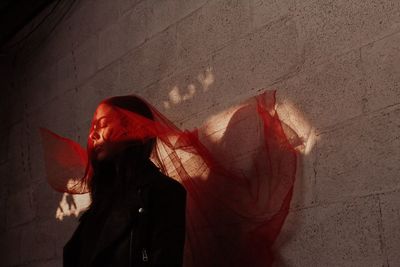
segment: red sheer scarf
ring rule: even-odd
[[[145,141],[150,138],[156,138],[157,142],[150,158],[165,174],[182,183],[187,191],[187,221],[184,266],[270,266],[273,261],[272,246],[278,235],[288,213],[296,174],[297,154],[292,141],[296,134],[282,123],[275,109],[275,91],[266,91],[232,108],[221,116],[216,116],[202,126],[193,130],[180,130],[149,103],[143,100],[152,111],[154,121],[132,112],[116,107],[115,120],[121,120],[120,128],[113,132],[112,141],[136,140]],[[91,140],[88,139],[86,150],[74,141],[60,136],[46,129],[41,128],[47,175],[47,181],[55,190],[72,194],[88,193],[88,184],[93,174],[89,158],[93,149]],[[94,126],[92,121],[90,132]]]

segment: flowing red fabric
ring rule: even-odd
[[[113,134],[112,140],[144,140],[155,137],[157,141],[151,157],[152,161],[160,168],[162,172],[183,184],[187,191],[187,221],[184,266],[190,267],[221,266],[271,266],[274,258],[272,246],[278,235],[288,213],[296,174],[297,156],[292,140],[295,133],[282,123],[275,109],[275,91],[267,91],[251,98],[219,115],[215,116],[202,126],[191,130],[180,130],[170,121],[145,100],[154,115],[154,121],[126,110],[115,107],[117,114],[114,120],[124,121],[120,129]],[[57,191],[79,194],[88,192],[87,184],[93,173],[88,158],[93,147],[89,138],[86,151],[78,143],[58,135],[45,128],[41,128],[48,183]]]

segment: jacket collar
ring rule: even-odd
[[[137,190],[142,190],[150,185],[160,170],[150,161],[145,162],[141,169],[142,173],[139,177],[137,187],[134,186],[129,203],[122,203],[114,205],[113,206],[101,232],[99,239],[96,245],[95,251],[91,260],[92,263],[95,259],[95,258],[118,240],[124,233],[126,234],[128,230],[133,224],[137,217],[141,202]]]
[[[133,223],[133,212],[129,210],[124,206],[115,206],[110,212],[102,229],[99,233],[100,236],[93,253],[90,262],[93,263],[97,256],[103,252],[117,241],[125,232],[125,235]]]

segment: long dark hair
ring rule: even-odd
[[[90,208],[98,207],[105,208],[112,202],[119,201],[127,201],[129,198],[129,192],[137,183],[140,170],[145,166],[149,159],[155,143],[155,137],[142,142],[138,141],[127,142],[125,148],[121,152],[111,159],[97,161],[94,156],[90,159],[93,170],[93,176],[89,183],[90,195],[92,200]],[[155,120],[151,110],[145,102],[138,97],[130,95],[124,96],[117,96],[106,99],[102,103],[106,104],[112,107],[118,107],[136,113],[149,119]]]

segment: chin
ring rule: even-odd
[[[109,157],[108,156],[106,153],[102,152],[101,152],[97,154],[96,159],[99,161],[105,160]]]

